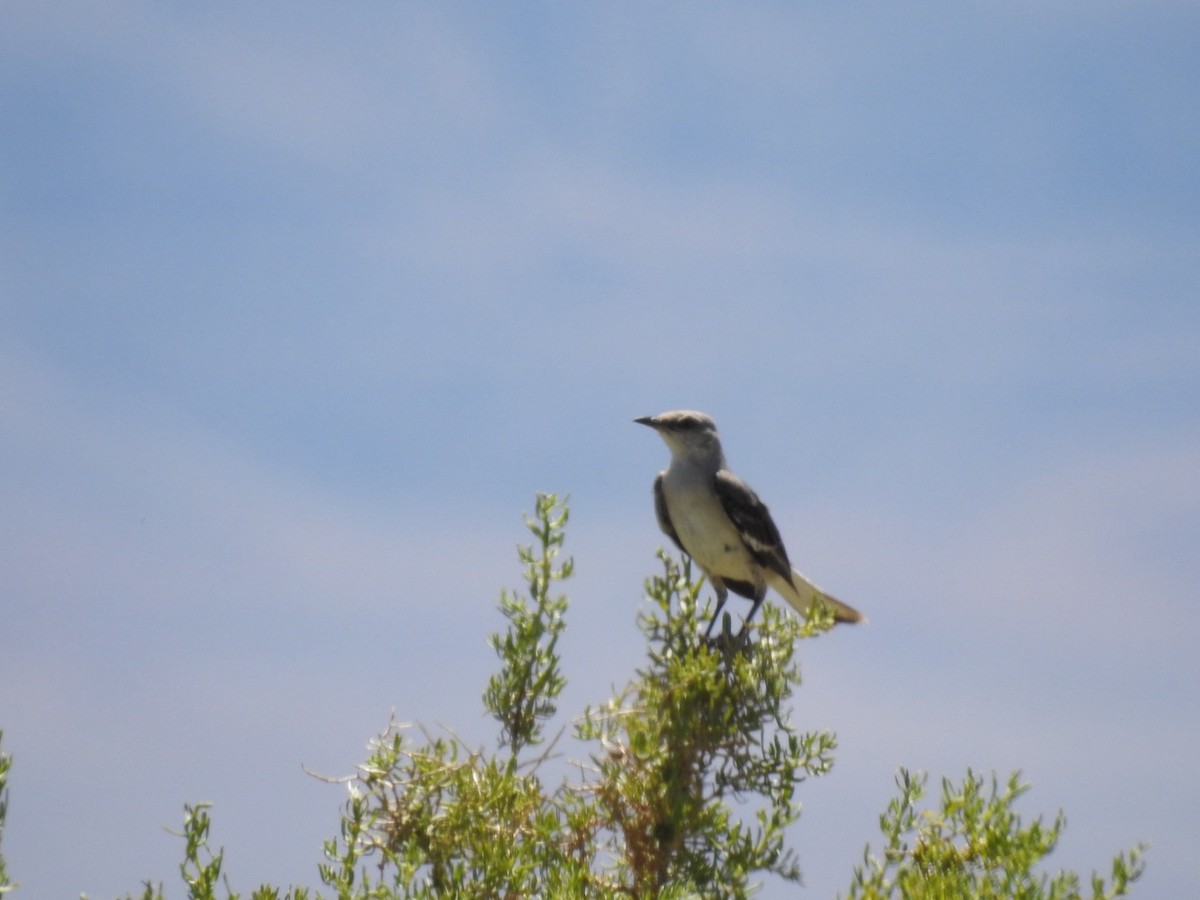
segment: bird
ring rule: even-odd
[[[655,478],[653,490],[656,516],[660,529],[700,568],[716,592],[718,603],[705,633],[707,639],[719,617],[730,591],[754,602],[738,636],[743,635],[770,587],[804,617],[815,602],[831,612],[836,622],[857,623],[866,621],[860,612],[823,591],[792,567],[781,537],[767,507],[755,492],[728,468],[714,420],[704,412],[677,410],[632,420],[655,430],[671,451],[670,465]]]

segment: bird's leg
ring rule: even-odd
[[[751,608],[744,620],[743,625],[738,635],[739,642],[745,634],[752,619],[759,609],[765,599],[766,591],[766,586],[764,585],[756,591],[756,595]]]
[[[728,591],[724,584],[720,581],[715,579],[710,579],[713,586],[717,594],[717,603],[716,608],[705,632],[705,638],[709,639],[714,624],[719,620],[721,612],[727,599]]]

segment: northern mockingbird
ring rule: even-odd
[[[803,616],[816,601],[831,611],[836,621],[855,623],[865,620],[861,613],[820,590],[791,566],[777,528],[767,508],[752,489],[728,469],[713,420],[704,413],[682,410],[633,420],[656,430],[671,452],[670,464],[654,481],[655,511],[661,530],[697,564],[717,592],[717,606],[705,636],[710,633],[731,591],[754,602],[743,624],[743,632],[762,603],[768,588],[772,588]]]

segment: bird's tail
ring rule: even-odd
[[[863,623],[867,621],[866,617],[855,609],[823,591],[793,568],[791,581],[771,572],[770,584],[801,616],[806,614],[815,601],[820,603],[833,613],[836,622],[851,623]]]

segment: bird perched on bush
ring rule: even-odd
[[[767,507],[749,486],[728,469],[714,421],[702,412],[679,410],[633,420],[656,430],[671,452],[670,464],[654,481],[655,509],[660,529],[697,564],[717,592],[717,607],[705,633],[709,635],[731,591],[754,602],[743,626],[742,633],[762,603],[768,588],[773,589],[803,616],[815,602],[831,611],[836,621],[851,623],[866,621],[860,612],[819,589],[791,566],[781,538]]]

